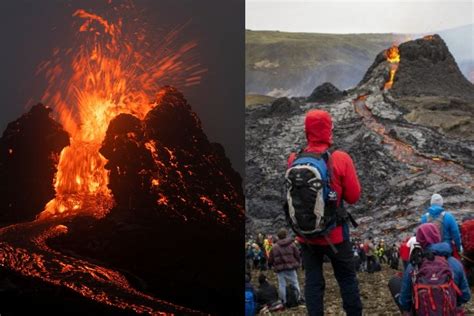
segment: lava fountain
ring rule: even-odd
[[[196,41],[178,42],[178,36],[185,25],[179,27],[162,36],[152,46],[146,39],[144,28],[125,24],[122,18],[112,20],[81,9],[74,12],[73,17],[79,20],[76,43],[73,47],[65,49],[54,48],[52,59],[41,64],[38,69],[38,73],[44,73],[48,82],[48,86],[43,96],[43,102],[51,106],[57,119],[70,136],[70,145],[61,151],[54,182],[55,198],[48,202],[43,212],[39,215],[39,219],[81,213],[86,213],[100,218],[106,215],[114,204],[113,196],[108,187],[108,171],[104,168],[107,161],[99,152],[103,140],[110,121],[120,113],[133,114],[142,120],[149,110],[154,107],[159,96],[155,94],[162,82],[183,87],[199,84],[204,69],[195,61],[192,53],[196,45]],[[138,19],[129,21],[137,23]]]
[[[386,50],[385,53],[386,59],[389,64],[390,64],[389,79],[385,84],[384,86],[384,90],[388,90],[389,89],[393,86],[395,74],[398,68],[400,60],[400,56],[398,46],[394,45],[393,46]]]

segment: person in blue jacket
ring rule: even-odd
[[[441,237],[442,241],[447,242],[450,247],[454,243],[456,249],[451,249],[455,252],[455,257],[459,258],[458,253],[462,253],[462,247],[461,238],[460,234],[459,227],[453,215],[449,212],[444,210],[443,205],[443,199],[441,195],[437,194],[433,194],[431,198],[431,205],[428,209],[428,212],[421,216],[421,224],[430,222],[436,224],[440,229]]]
[[[250,281],[251,281],[251,275],[246,273],[245,278],[245,316],[255,316],[256,314],[256,296],[255,291]]]
[[[447,261],[453,273],[455,283],[461,292],[461,294],[457,298],[457,306],[459,307],[463,304],[468,302],[471,298],[471,293],[463,267],[460,261],[451,256],[451,249],[446,242],[441,242],[441,238],[437,227],[431,223],[427,223],[422,225],[418,228],[416,236],[417,241],[423,249],[431,252],[435,255],[447,257]],[[412,311],[413,301],[412,273],[413,269],[412,263],[410,263],[404,273],[401,283],[401,290],[399,294],[397,302],[402,311],[407,312]]]

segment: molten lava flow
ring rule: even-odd
[[[438,157],[432,157],[416,151],[414,147],[402,141],[391,136],[383,124],[377,121],[369,109],[366,104],[367,96],[360,96],[353,100],[354,109],[363,119],[365,125],[379,135],[383,137],[382,143],[389,147],[392,154],[397,160],[410,166],[413,172],[418,172],[425,169],[431,170],[431,172],[453,183],[455,183],[463,187],[474,189],[473,179],[461,164]]]
[[[77,10],[72,16],[79,18],[82,24],[78,25],[76,46],[67,50],[53,49],[53,59],[40,65],[39,72],[44,72],[49,83],[43,98],[45,103],[51,104],[57,117],[71,137],[70,144],[61,153],[54,185],[57,196],[47,204],[40,218],[73,213],[88,213],[99,217],[104,216],[113,205],[113,197],[108,187],[108,173],[105,167],[107,161],[99,152],[110,121],[120,113],[132,114],[141,119],[155,106],[157,97],[155,93],[165,83],[184,87],[199,83],[203,71],[198,63],[184,59],[197,44],[193,41],[175,44],[178,35],[183,28],[177,28],[157,40],[160,47],[152,47],[145,39],[145,31],[139,27],[126,28],[122,18],[117,18],[115,22],[84,10]]]
[[[387,60],[390,64],[389,79],[385,84],[384,86],[384,90],[387,90],[391,88],[393,84],[396,71],[397,71],[400,60],[400,56],[398,46],[394,45],[384,52]]]

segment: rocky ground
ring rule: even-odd
[[[364,315],[382,315],[391,316],[400,315],[387,286],[389,279],[399,271],[391,269],[383,264],[381,272],[370,274],[363,272],[358,272],[358,278],[360,285],[360,292],[363,305]],[[339,289],[332,270],[330,263],[324,263],[324,273],[326,282],[325,301],[325,315],[345,315],[342,308],[342,301],[339,293]],[[289,309],[273,314],[277,315],[307,315],[305,306],[299,306],[299,307]],[[278,285],[276,274],[272,271],[265,272],[271,284]],[[258,287],[258,271],[252,271],[252,283],[255,289]],[[467,315],[474,315],[474,305],[472,301],[465,306]],[[304,271],[299,270],[298,275],[300,286],[304,289]]]
[[[304,116],[308,110],[317,108],[329,111],[334,119],[334,144],[331,150],[341,149],[349,153],[354,161],[363,190],[359,202],[349,208],[360,224],[354,235],[380,237],[395,241],[412,233],[429,203],[430,196],[436,192],[444,196],[446,209],[452,211],[458,219],[472,215],[474,204],[474,164],[472,158],[474,154],[474,142],[461,135],[445,133],[439,129],[409,121],[405,115],[411,112],[398,100],[405,91],[417,90],[416,95],[424,95],[425,84],[414,80],[416,72],[409,71],[399,83],[396,74],[393,88],[397,93],[382,89],[388,78],[390,64],[378,57],[360,84],[355,88],[346,92],[343,98],[331,103],[308,103],[302,98],[292,98],[289,106],[287,101],[279,111],[274,104],[257,106],[246,109],[246,180],[245,188],[246,202],[246,231],[249,236],[261,231],[270,235],[286,224],[283,211],[283,176],[286,166],[286,160],[290,152],[299,150],[306,142],[304,132]],[[474,87],[461,79],[455,63],[442,39],[431,40],[427,48],[422,44],[405,45],[408,51],[407,59],[414,57],[413,49],[419,49],[421,55],[419,73],[427,63],[424,49],[434,50],[432,63],[437,63],[441,72],[435,79],[439,81],[444,72],[453,72],[452,79],[462,82],[463,89],[454,88],[452,83],[446,84],[444,97],[441,90],[431,91],[434,86],[430,84],[427,94],[439,99],[449,97],[452,93],[468,103]],[[400,47],[402,61],[405,48]],[[445,56],[445,60],[438,61],[438,56]],[[410,89],[396,86],[411,85]],[[399,71],[404,70],[401,64]],[[413,59],[405,66],[413,63]]]

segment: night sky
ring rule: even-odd
[[[244,0],[161,0],[157,1],[145,0],[134,1],[137,10],[144,9],[149,25],[166,30],[168,28],[191,21],[181,35],[199,41],[196,53],[201,64],[208,69],[199,85],[181,90],[202,121],[205,132],[211,141],[221,143],[236,170],[244,175],[244,6]],[[70,47],[62,44],[72,40],[72,12],[81,8],[100,14],[106,6],[106,1],[54,1],[50,0],[34,1],[15,1],[0,1],[0,36],[2,45],[0,51],[1,68],[0,75],[0,129],[2,134],[7,125],[28,110],[27,102],[38,103],[46,84],[43,75],[35,76],[35,71],[39,63],[51,57],[51,52],[54,47]]]

